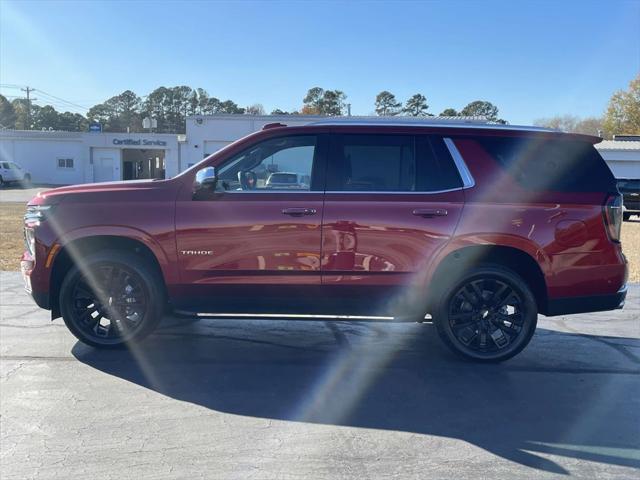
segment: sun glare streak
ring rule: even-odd
[[[349,417],[378,377],[383,374],[385,369],[393,360],[396,354],[406,342],[406,337],[398,334],[383,338],[381,342],[372,329],[366,328],[367,335],[357,337],[357,341],[341,348],[336,356],[329,364],[308,393],[302,399],[297,409],[292,416],[292,420],[308,422],[317,422],[333,424],[339,424]]]
[[[150,359],[149,355],[145,349],[140,343],[136,342],[126,341],[126,348],[134,358],[142,373],[153,388],[159,391],[164,391],[164,386],[159,375]],[[68,242],[61,245],[70,257],[74,265],[78,267],[89,284],[90,287],[98,297],[102,305],[109,305],[105,294],[100,287],[100,284],[93,271],[87,266],[83,255],[73,242]],[[63,241],[65,230],[58,221],[55,214],[49,215],[45,221],[49,224],[56,235],[58,241]],[[106,306],[110,321],[114,317],[112,309]]]

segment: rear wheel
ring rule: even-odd
[[[157,274],[143,259],[136,255],[117,251],[106,251],[85,258],[69,270],[62,283],[59,300],[61,312],[66,325],[79,340],[89,345],[104,348],[114,348],[139,341],[153,330],[161,318],[165,304],[163,289]]]
[[[534,295],[524,281],[516,274],[510,270],[500,266],[489,265],[476,268],[461,277],[445,289],[435,310],[434,320],[439,333],[445,344],[458,354],[468,359],[483,362],[497,362],[507,360],[520,352],[529,342],[535,330],[537,322],[537,307]]]

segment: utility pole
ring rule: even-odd
[[[27,87],[20,89],[25,92],[26,92],[27,108],[27,129],[31,129],[31,101],[34,100],[38,100],[36,99],[31,99],[30,97],[30,93],[37,89],[35,89],[28,86]]]

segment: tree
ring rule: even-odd
[[[603,135],[604,129],[604,122],[603,118],[595,117],[588,117],[581,120],[577,123],[575,128],[575,132],[590,135],[596,135],[598,136]]]
[[[16,113],[14,108],[12,104],[8,101],[6,97],[0,95],[0,128],[6,128],[11,129],[15,128],[16,118]]]
[[[454,109],[452,108],[447,108],[440,113],[439,116],[446,117],[451,117],[460,116],[460,113]]]
[[[604,121],[604,129],[609,135],[620,134],[640,134],[640,73],[636,78],[631,81],[627,91],[620,90],[614,93],[609,102]]]
[[[403,111],[407,115],[416,117],[423,116],[428,116],[430,115],[427,111],[429,107],[425,96],[420,93],[415,94],[406,101]]]
[[[34,105],[32,108],[32,119],[33,123],[32,128],[38,130],[58,130],[58,121],[59,115],[55,108],[50,105],[47,105],[40,107]]]
[[[93,106],[87,113],[88,118],[94,121],[101,123],[103,131],[115,132],[128,131],[137,132],[142,131],[141,99],[135,93],[130,90],[126,90],[120,94],[112,97],[100,104]]]
[[[251,115],[265,115],[265,111],[263,105],[256,103],[245,108],[245,113]]]
[[[240,107],[234,102],[230,100],[225,101],[220,103],[219,108],[219,113],[238,114],[245,114],[245,109]]]
[[[582,119],[572,115],[558,115],[553,117],[538,119],[534,121],[534,125],[539,126],[556,129],[568,132],[592,135],[597,135],[603,130],[603,121],[601,118],[593,117],[589,117]]]
[[[324,92],[322,104],[322,109],[321,113],[325,115],[334,116],[338,116],[343,115],[343,113],[345,106],[346,95],[342,91],[338,90],[329,90]]]
[[[292,114],[290,112],[284,111],[280,109],[274,109],[271,113],[271,115],[288,115]]]
[[[321,114],[323,106],[323,100],[325,92],[322,88],[318,87],[314,87],[309,89],[306,95],[303,100],[304,105],[303,108],[303,114]]]
[[[480,116],[484,117],[488,120],[492,121],[496,121],[498,113],[498,108],[490,102],[477,100],[470,103],[462,109],[461,114],[463,116]]]
[[[325,90],[319,87],[312,87],[307,93],[303,100],[304,104],[301,113],[308,115],[323,115],[338,116],[343,114],[346,95],[340,90]]]
[[[78,113],[73,113],[68,111],[59,114],[58,119],[58,129],[64,131],[70,131],[77,132],[86,131],[88,128],[88,122],[86,118]]]
[[[382,91],[376,96],[375,105],[375,110],[377,115],[382,116],[392,116],[396,115],[400,112],[401,102],[397,101],[395,96],[389,91]]]
[[[20,98],[18,99],[14,99],[11,103],[15,113],[15,129],[22,130],[27,130],[31,129],[31,125],[29,123],[29,117],[30,119],[29,111],[30,107],[26,99]],[[33,111],[33,106],[31,106],[31,110]]]

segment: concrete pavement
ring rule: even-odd
[[[640,286],[633,286],[625,310],[554,318],[540,317],[539,328],[529,347],[519,357],[500,365],[481,366],[459,360],[441,346],[432,325],[246,320],[229,319],[192,322],[167,317],[161,329],[134,351],[101,352],[77,343],[60,319],[53,322],[24,294],[18,273],[0,274],[0,343],[1,443],[0,470],[2,479],[171,478],[295,479],[350,478],[566,478],[638,478],[640,470]]]

